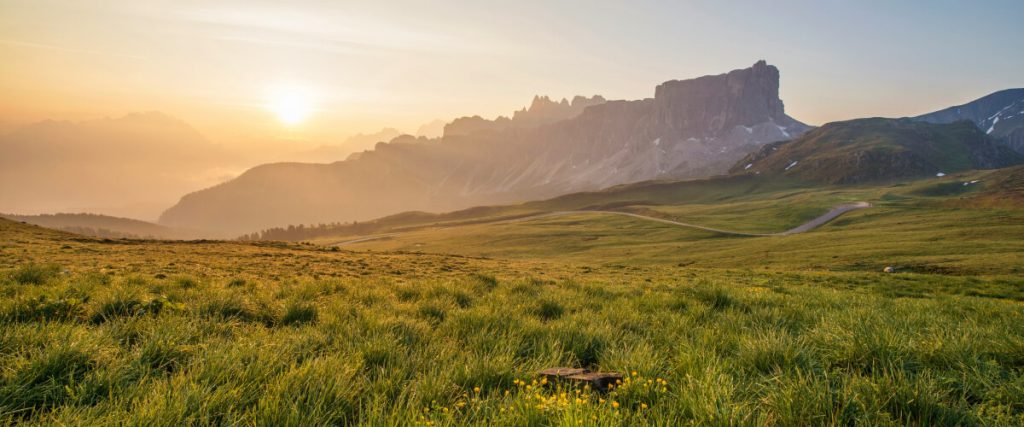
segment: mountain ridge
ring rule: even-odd
[[[1024,155],[1024,88],[1012,88],[998,91],[972,101],[915,117],[913,119],[933,123],[949,123],[961,120],[969,120],[988,135]]]
[[[826,124],[795,139],[768,144],[736,163],[729,171],[735,174],[751,174],[784,175],[795,179],[832,184],[851,184],[923,177],[975,169],[994,169],[1024,163],[1024,157],[995,142],[968,120],[962,120],[949,123],[930,123],[911,119],[865,118]]]
[[[735,161],[762,144],[799,135],[810,127],[786,115],[778,95],[779,69],[760,60],[751,67],[713,76],[664,82],[655,89],[655,97],[629,101],[607,101],[585,106],[577,117],[531,126],[508,126],[495,131],[456,133],[438,139],[412,143],[393,140],[348,160],[327,165],[300,166],[293,164],[253,168],[232,181],[187,195],[160,217],[161,224],[244,233],[285,224],[362,220],[410,210],[437,211],[453,210],[476,205],[522,201],[652,179],[675,179],[724,173]],[[580,98],[578,104],[595,103],[595,98]],[[536,98],[542,104],[564,104]]]

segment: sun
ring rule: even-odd
[[[280,122],[289,126],[294,126],[302,123],[308,119],[315,109],[312,93],[307,89],[296,86],[282,86],[269,91],[266,108],[275,115]]]

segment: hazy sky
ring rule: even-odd
[[[917,114],[966,101],[1005,87],[1024,87],[1024,1],[848,1],[830,0],[786,1],[476,1],[282,1],[0,0],[0,124],[10,125],[47,118],[72,120],[156,110],[182,118],[216,141],[227,142],[281,138],[328,142],[354,132],[370,132],[389,125],[410,132],[431,119],[473,114],[495,117],[528,103],[535,93],[559,97],[599,94],[612,99],[650,98],[657,83],[746,67],[763,58],[782,70],[782,98],[792,116],[813,124],[870,115],[897,116]]]

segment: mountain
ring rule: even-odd
[[[373,149],[377,143],[389,141],[402,135],[402,132],[393,128],[385,128],[380,131],[368,134],[360,133],[349,137],[340,143],[336,144],[325,144],[309,150],[285,157],[287,160],[302,162],[327,163],[342,160],[350,155],[364,151]]]
[[[0,214],[0,218],[27,223],[39,226],[83,235],[106,238],[190,239],[198,238],[200,234],[186,230],[176,229],[138,220],[101,215],[80,213],[76,214],[60,213],[58,214],[24,215]]]
[[[538,97],[529,109],[503,121],[509,125],[494,129],[467,129],[460,127],[437,140],[399,138],[343,161],[327,164],[280,163],[256,166],[230,182],[187,195],[161,216],[161,224],[241,234],[280,225],[363,220],[409,210],[448,211],[476,205],[523,201],[653,179],[676,179],[725,173],[733,163],[765,143],[798,136],[809,127],[787,116],[778,94],[780,76],[777,68],[761,61],[751,67],[719,75],[664,83],[656,87],[654,97],[640,100],[599,102],[603,98],[581,98],[562,104]],[[546,120],[589,102],[578,115],[552,122]]]
[[[225,151],[205,138],[193,128],[181,121],[160,113],[139,113],[120,117],[80,122],[46,121],[25,126],[0,137],[0,211],[27,213],[82,211],[138,218],[156,218],[160,212],[186,192],[216,184],[235,171],[225,168]]]
[[[769,144],[736,163],[729,172],[735,173],[781,175],[805,181],[836,184],[891,181],[898,179],[932,176],[974,169],[991,169],[1004,167],[1024,162],[1024,157],[1004,146],[995,142],[971,122],[966,120],[945,124],[936,124],[908,119],[869,118],[827,124],[811,131],[796,139]]]
[[[529,107],[514,112],[512,118],[501,116],[493,120],[488,120],[479,116],[461,117],[444,126],[443,136],[469,135],[480,131],[498,132],[513,128],[529,128],[573,118],[579,116],[585,108],[606,103],[605,99],[598,94],[590,98],[575,96],[571,102],[563,98],[560,102],[552,101],[548,96],[536,96]]]
[[[438,138],[443,136],[444,127],[449,123],[441,119],[436,119],[419,127],[414,135],[429,138]]]
[[[988,135],[1012,148],[1019,153],[1024,154],[1024,88],[999,91],[971,102],[916,117],[915,119],[931,123],[950,123],[961,120],[969,120]]]

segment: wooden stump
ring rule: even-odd
[[[537,373],[551,382],[556,380],[574,383],[579,386],[589,385],[593,390],[602,392],[607,391],[610,384],[614,384],[624,378],[624,374],[612,372],[590,372],[589,370],[581,368],[556,367],[543,370]]]
[[[565,379],[586,385],[590,385],[591,389],[598,391],[609,391],[609,385],[622,380],[624,376],[620,373],[606,372],[593,372],[589,373],[584,373],[567,376]]]
[[[562,379],[572,375],[584,374],[589,372],[589,370],[580,368],[557,367],[555,368],[550,368],[540,371],[539,375],[546,378],[550,381]]]

